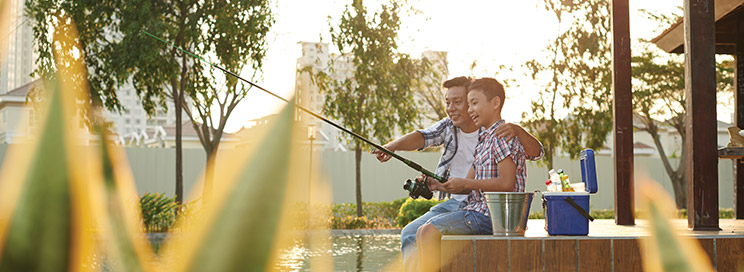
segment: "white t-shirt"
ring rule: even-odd
[[[458,148],[454,157],[450,165],[450,172],[449,176],[452,177],[465,178],[474,160],[474,152],[479,136],[478,130],[470,133],[464,133],[460,130],[457,134]],[[469,194],[452,194],[452,197],[459,201],[465,201]]]

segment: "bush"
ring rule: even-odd
[[[364,217],[360,218],[356,216],[356,204],[350,203],[334,204],[331,209],[331,225],[333,229],[360,228],[393,228],[401,206],[406,201],[406,197],[389,202],[363,202],[363,209]],[[361,221],[365,222],[363,227],[356,227]]]
[[[178,206],[175,200],[175,196],[167,199],[164,194],[155,193],[157,194],[147,193],[140,198],[140,205],[145,231],[150,232],[163,232],[167,231],[175,221],[175,213]]]
[[[332,224],[331,225],[332,229],[359,229],[367,227],[367,218],[363,216],[364,217],[348,216],[338,217],[334,216],[332,220]]]
[[[412,199],[408,198],[401,206],[399,212],[396,219],[396,225],[399,227],[403,227],[412,221],[416,219],[428,211],[432,207],[442,202],[434,199],[430,200],[422,199]]]

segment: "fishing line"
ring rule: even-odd
[[[397,159],[415,170],[420,172],[425,175],[435,179],[442,183],[446,182],[445,179],[424,168],[418,164],[388,150],[380,145],[373,142],[358,134],[343,127],[328,119],[301,106],[295,104],[296,107],[309,114],[367,143],[379,150]],[[206,63],[213,67],[218,69],[273,96],[289,104],[294,104],[294,103],[238,75],[206,60],[199,56],[179,47],[174,44],[164,40],[142,29],[142,32],[185,53]]]

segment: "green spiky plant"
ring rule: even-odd
[[[81,109],[88,106],[87,83],[76,76],[85,72],[81,58],[70,51],[71,45],[77,42],[77,34],[69,19],[60,14],[58,28],[62,28],[55,37],[57,80],[46,84],[45,116],[39,129],[27,144],[12,146],[0,171],[0,271],[91,271],[101,269],[95,265],[102,255],[113,271],[263,271],[271,268],[284,236],[280,236],[290,222],[285,207],[291,198],[288,188],[297,161],[291,154],[293,143],[293,106],[286,107],[267,131],[260,144],[235,152],[223,163],[217,176],[223,185],[215,189],[213,202],[200,208],[200,219],[190,223],[189,231],[177,233],[178,239],[168,239],[157,259],[145,237],[132,176],[121,148],[107,140],[104,130],[94,124],[90,127],[91,143],[86,145],[86,132],[81,127],[80,112],[95,112]],[[180,220],[177,225],[189,224]]]
[[[168,231],[169,227],[175,222],[175,218],[176,210],[178,207],[175,196],[170,198],[165,196],[165,194],[158,194],[147,193],[141,197],[139,202],[142,213],[143,223],[147,232],[161,232]]]

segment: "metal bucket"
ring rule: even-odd
[[[525,231],[534,192],[485,192],[485,196],[490,213],[491,222],[492,222],[493,235],[498,236],[524,236]]]

